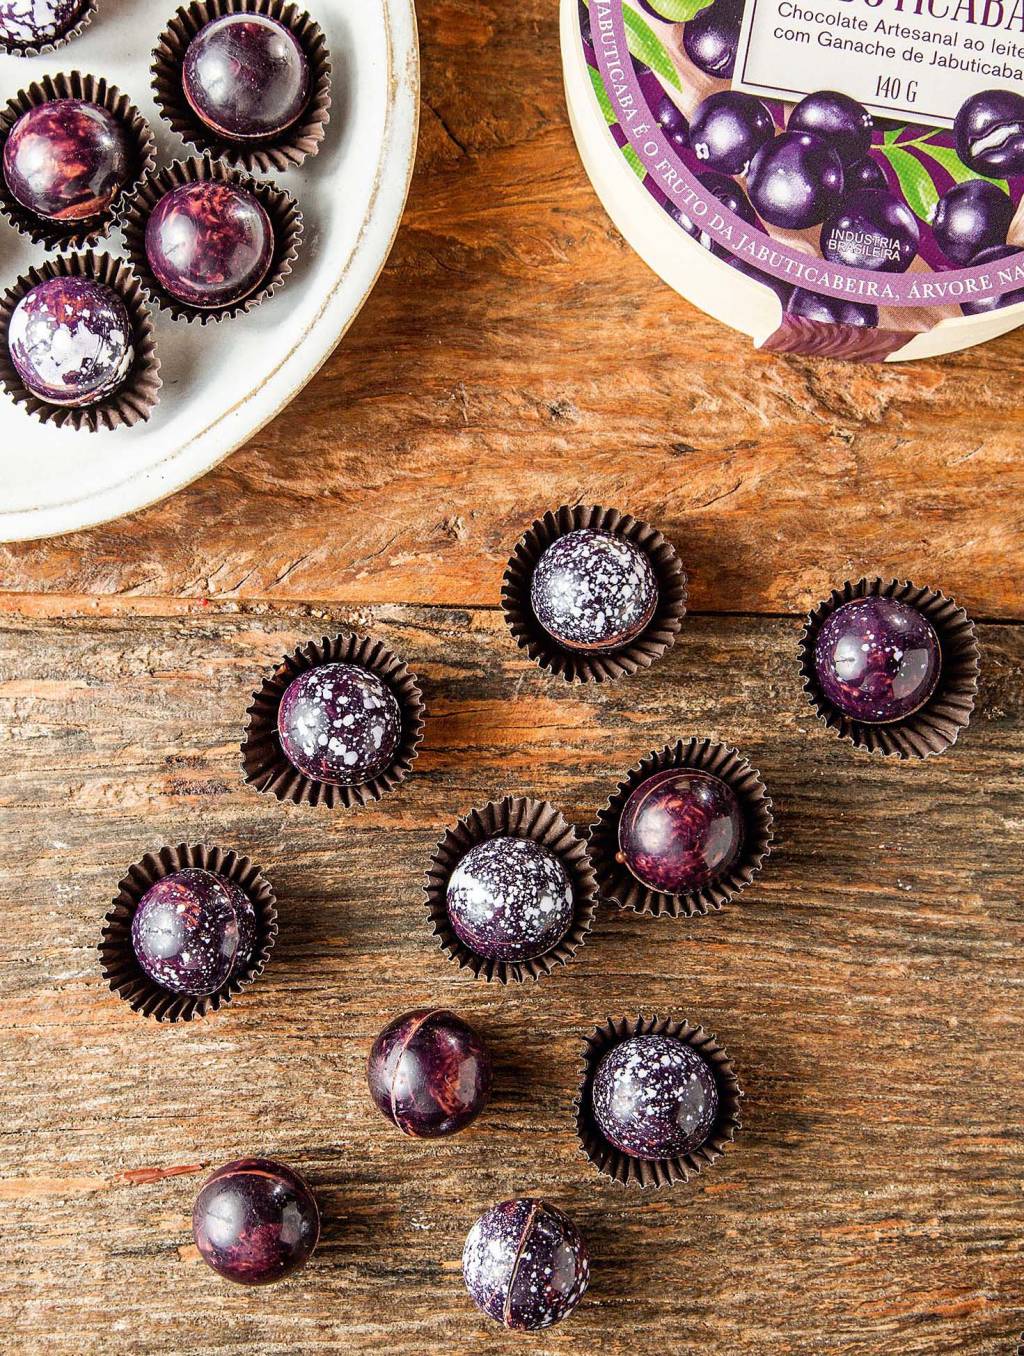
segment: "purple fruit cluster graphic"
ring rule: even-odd
[[[734,72],[743,9],[742,0],[716,0],[684,25],[683,46],[687,55],[696,67],[706,74],[722,80],[729,80]]]
[[[932,232],[939,249],[948,261],[955,266],[967,266],[983,251],[1005,244],[1014,212],[1012,200],[1005,191],[987,180],[970,180],[955,186],[942,196],[936,206],[931,220]]]
[[[904,202],[887,189],[858,189],[846,195],[838,212],[827,220],[821,231],[820,246],[824,259],[849,266],[883,272],[901,273],[906,271],[916,256],[920,241],[920,231],[917,219]]]
[[[1019,303],[1024,300],[1024,285],[994,297],[989,298],[983,301],[963,303],[961,308],[964,313],[970,315],[987,313],[1002,307]],[[973,266],[996,265],[1001,261],[1018,254],[1019,250],[1013,246],[1004,245],[982,251],[971,261]]]
[[[689,125],[687,119],[674,101],[668,94],[663,94],[656,107],[655,115],[659,124],[673,146],[678,150],[686,149],[689,145]]]
[[[878,323],[878,307],[853,302],[843,298],[833,298],[807,290],[798,288],[793,290],[786,309],[788,314],[821,323],[840,324],[859,327],[875,327]]]
[[[960,109],[954,122],[954,133],[957,152],[963,163],[976,173],[996,178],[1012,177],[1024,173],[1024,96],[1008,90],[981,91],[967,100]]]
[[[870,148],[874,122],[869,113],[855,100],[844,94],[832,91],[821,91],[806,96],[793,110],[787,124],[790,131],[808,133],[820,137],[827,142],[837,154],[845,170],[863,160]]]
[[[690,127],[690,145],[699,162],[710,169],[730,174],[744,174],[757,153],[774,137],[775,125],[771,112],[761,100],[751,95],[730,90],[714,93],[704,100],[695,114]]]
[[[842,200],[844,181],[842,165],[838,155],[829,144],[814,134],[786,131],[763,147],[751,163],[747,179],[748,194],[755,209],[766,222],[784,229],[799,230],[817,225],[837,210]]]

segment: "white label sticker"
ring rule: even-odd
[[[1011,89],[1024,94],[1024,0],[746,0],[733,88],[794,102],[815,91],[836,90],[853,97],[875,114],[938,127],[952,127],[958,109],[972,94],[991,89]]]

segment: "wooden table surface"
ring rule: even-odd
[[[576,160],[561,95],[554,0],[420,0],[424,74],[420,162],[404,226],[379,288],[331,363],[283,416],[201,483],[139,516],[61,540],[0,548],[0,917],[0,1192],[4,1205],[0,1351],[86,1353],[551,1353],[720,1356],[828,1353],[1011,1356],[1024,1324],[1024,464],[1020,449],[1021,336],[940,361],[879,369],[759,355],[656,283],[608,224]],[[756,885],[720,915],[686,922],[604,911],[576,963],[538,985],[507,991],[468,979],[441,956],[425,929],[420,875],[447,821],[505,792],[543,795],[585,825],[621,771],[647,750],[691,732],[734,741],[760,767],[777,806],[778,849]],[[946,757],[906,767],[858,753],[820,728],[801,693],[794,660],[800,614],[833,584],[863,573],[896,574],[951,591],[979,621],[984,674],[975,722]],[[608,689],[572,689],[540,672],[513,645],[497,607],[502,565],[521,530],[547,506],[607,502],[654,521],[676,542],[691,576],[691,610],[677,648],[654,671]],[[249,695],[262,670],[300,640],[350,626],[378,633],[421,673],[431,715],[416,776],[383,803],[349,815],[286,808],[241,786],[236,751]],[[184,1028],[142,1022],[103,987],[94,946],[123,867],[149,849],[180,840],[217,842],[251,852],[277,885],[282,935],[264,980],[224,1013]],[[570,1111],[580,1039],[595,1022],[639,1009],[704,1021],[731,1051],[748,1095],[736,1150],[699,1180],[648,1197],[611,1187],[577,1152]],[[574,1215],[593,1247],[593,1290],[569,1323],[534,1338],[507,1336],[472,1310],[458,1274],[463,1235],[487,1204],[525,1192],[543,1194]],[[188,1226],[193,1196],[211,1166],[254,1151],[286,1159],[308,1176],[324,1207],[324,1241],[305,1273],[273,1290],[251,1292],[220,1281],[198,1259]],[[497,1056],[497,1095],[477,1126],[445,1144],[406,1142],[374,1112],[362,1068],[375,1032],[394,1014],[430,1001],[452,1006],[478,1024]]]

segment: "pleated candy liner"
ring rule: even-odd
[[[423,736],[425,708],[418,679],[405,662],[378,639],[348,633],[303,645],[285,657],[254,694],[248,712],[249,720],[241,747],[243,778],[245,783],[286,803],[349,808],[379,800],[409,777]],[[394,759],[382,773],[360,786],[342,786],[318,782],[306,777],[288,761],[281,748],[277,727],[278,711],[286,689],[299,674],[330,662],[358,666],[376,674],[394,694],[401,712],[402,734]]]
[[[675,547],[654,527],[620,511],[599,506],[563,506],[535,521],[518,542],[505,570],[501,598],[506,621],[518,645],[543,668],[571,683],[614,681],[651,666],[674,645],[686,611],[687,579]],[[560,537],[581,529],[603,531],[632,542],[647,555],[658,584],[658,603],[653,619],[637,638],[617,650],[605,652],[580,652],[560,647],[538,622],[531,605],[531,584],[534,571],[543,553]]]
[[[734,748],[718,742],[694,737],[648,754],[628,772],[599,813],[590,830],[590,853],[601,895],[621,907],[656,916],[700,916],[719,910],[752,882],[770,854],[774,835],[772,804],[759,772]],[[649,777],[670,768],[691,768],[715,775],[735,792],[744,823],[744,839],[739,858],[729,870],[699,889],[674,895],[654,890],[641,883],[617,857],[619,850],[618,832],[621,815],[632,792]]]
[[[444,954],[461,968],[469,969],[476,978],[507,984],[537,980],[570,962],[586,940],[596,917],[598,899],[596,882],[584,840],[555,806],[539,800],[508,797],[473,810],[446,831],[435,851],[425,880],[428,920]],[[570,930],[556,946],[541,956],[521,962],[482,957],[465,946],[451,926],[447,906],[447,884],[459,863],[475,845],[500,835],[528,839],[547,849],[559,860],[569,876],[573,890],[574,914]]]
[[[179,8],[158,41],[152,65],[154,98],[163,117],[183,140],[200,151],[212,153],[232,165],[265,173],[271,170],[284,171],[317,154],[326,133],[331,107],[331,68],[325,36],[316,21],[298,5],[280,0],[200,0]],[[193,38],[208,22],[226,15],[248,14],[273,18],[290,30],[304,51],[310,65],[311,93],[306,109],[297,121],[274,138],[250,143],[234,142],[219,136],[199,119],[185,97],[182,74],[186,52]]]
[[[587,1038],[583,1046],[579,1088],[574,1107],[577,1134],[583,1152],[600,1173],[623,1186],[652,1190],[682,1182],[714,1165],[729,1149],[742,1126],[739,1114],[743,1093],[729,1056],[713,1035],[687,1022],[666,1018],[610,1018]],[[693,1152],[663,1160],[647,1161],[625,1154],[607,1140],[599,1128],[592,1112],[592,1087],[597,1068],[610,1049],[635,1036],[652,1034],[676,1038],[693,1048],[710,1067],[719,1093],[718,1114],[707,1141]]]
[[[281,289],[292,270],[302,242],[304,226],[301,212],[295,199],[277,186],[252,178],[206,156],[175,162],[166,167],[149,173],[126,202],[121,217],[126,250],[136,271],[154,301],[175,318],[202,324],[216,323],[253,310]],[[185,184],[211,181],[229,183],[252,192],[267,212],[273,228],[275,241],[274,252],[265,280],[254,293],[220,308],[197,308],[177,300],[164,290],[151,270],[145,246],[146,227],[150,214],[165,194]]]
[[[249,858],[214,845],[180,845],[149,853],[129,868],[106,919],[99,947],[102,972],[111,989],[136,1012],[160,1022],[191,1021],[230,1003],[235,996],[253,984],[264,971],[279,933],[275,891],[259,868]],[[136,959],[131,939],[131,922],[142,897],[159,879],[188,868],[200,868],[227,877],[242,889],[254,906],[256,917],[256,939],[249,965],[243,974],[234,976],[214,994],[198,998],[173,993],[155,984],[144,972]]]
[[[54,221],[40,217],[21,206],[7,188],[5,177],[0,173],[0,210],[23,235],[48,248],[75,249],[86,247],[107,236],[125,200],[139,181],[156,165],[156,144],[149,125],[127,95],[104,79],[74,71],[69,74],[46,75],[10,99],[0,113],[0,156],[14,124],[31,109],[57,99],[75,98],[99,105],[112,114],[124,127],[129,156],[129,178],[121,192],[103,213],[81,221]]]
[[[74,24],[63,33],[41,43],[33,42],[19,43],[0,40],[0,51],[10,55],[29,57],[40,55],[47,55],[65,46],[81,35],[90,24],[95,16],[97,6],[94,0],[86,0]]]
[[[903,581],[865,578],[835,590],[809,613],[799,645],[799,662],[804,688],[821,721],[843,739],[871,752],[902,759],[925,758],[945,752],[969,724],[978,688],[980,666],[975,627],[964,609],[940,592]],[[818,635],[827,618],[843,604],[858,599],[877,596],[895,599],[919,610],[934,626],[941,647],[941,669],[936,689],[924,706],[902,720],[884,725],[865,724],[842,714],[826,700],[815,672],[814,653]]]
[[[44,424],[90,431],[134,426],[148,420],[159,399],[162,383],[152,320],[142,287],[128,265],[107,255],[90,253],[59,257],[46,262],[17,279],[0,301],[0,383],[13,400]],[[124,382],[114,392],[92,405],[72,408],[50,404],[29,392],[10,359],[8,335],[11,318],[19,302],[36,285],[57,277],[92,279],[113,289],[125,303],[133,329],[134,362]]]

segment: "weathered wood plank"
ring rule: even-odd
[[[850,573],[892,572],[953,591],[980,616],[1022,618],[1018,562],[1024,527],[1024,473],[1019,456],[1019,402],[1024,344],[1017,335],[951,359],[883,369],[760,355],[657,283],[612,228],[585,179],[567,127],[552,0],[498,6],[460,0],[427,0],[419,5],[424,55],[423,133],[419,164],[404,228],[379,288],[336,356],[289,411],[215,472],[163,505],[133,518],[56,542],[0,549],[0,578],[9,590],[492,605],[511,545],[535,514],[566,500],[610,503],[654,519],[678,542],[693,576],[693,604],[701,610],[798,612]]]
[[[473,1316],[457,1271],[463,1234],[480,1208],[512,1192],[542,1191],[577,1216],[596,1253],[593,1295],[565,1328],[525,1344],[534,1352],[882,1354],[1009,1353],[1024,1320],[1020,1203],[1024,1172],[1024,981],[1020,882],[1024,864],[1024,631],[984,626],[985,676],[977,720],[951,755],[919,767],[870,760],[827,736],[804,706],[792,662],[795,622],[690,618],[680,645],[654,672],[607,691],[570,690],[547,679],[517,654],[497,613],[438,608],[278,609],[259,607],[52,620],[11,611],[0,634],[0,895],[5,941],[0,986],[0,1180],[8,1264],[0,1273],[0,1346],[9,1351],[283,1352],[510,1353],[525,1346]],[[762,879],[722,916],[682,924],[605,912],[573,967],[539,986],[508,993],[461,978],[424,935],[418,875],[450,815],[504,791],[545,793],[585,823],[617,771],[653,745],[685,732],[713,733],[740,744],[761,768],[775,798],[781,844]],[[432,713],[419,774],[387,802],[352,816],[298,812],[244,790],[238,779],[235,745],[249,691],[260,668],[305,636],[348,623],[376,628],[422,672]],[[126,861],[163,840],[197,837],[241,845],[265,865],[281,894],[282,937],[265,980],[234,1009],[186,1030],[143,1024],[101,986],[93,950],[105,904]],[[569,1112],[578,1036],[592,1021],[641,1006],[703,1018],[733,1052],[749,1094],[744,1133],[732,1157],[697,1182],[645,1200],[610,1189],[576,1153]],[[187,1214],[205,1166],[258,1148],[305,1170],[325,1206],[326,1238],[312,1266],[292,1284],[255,1294],[216,1281],[192,1250]],[[445,1001],[480,1023],[499,1059],[498,1095],[477,1128],[442,1146],[405,1143],[376,1115],[364,1091],[362,1061],[384,1018],[423,1001]]]

